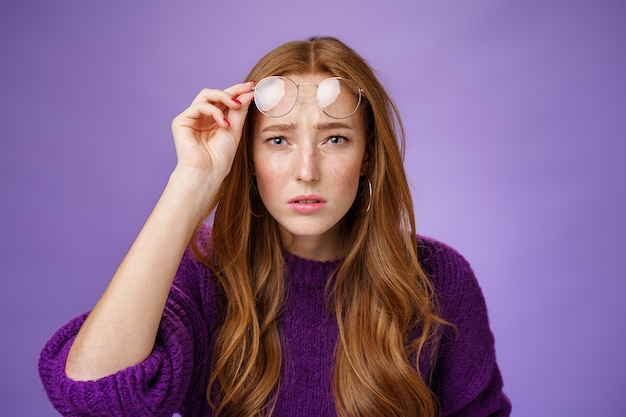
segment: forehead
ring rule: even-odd
[[[364,113],[363,106],[359,106],[356,112],[350,117],[343,119],[335,119],[325,114],[319,106],[316,97],[317,88],[313,87],[308,87],[306,84],[313,84],[318,85],[323,81],[331,77],[330,74],[288,74],[283,76],[290,78],[297,84],[304,84],[306,85],[300,87],[299,97],[295,106],[288,114],[280,117],[269,117],[260,113],[255,107],[255,112],[253,120],[253,130],[257,133],[264,131],[269,131],[276,132],[282,129],[287,130],[296,130],[300,128],[310,128],[326,130],[331,126],[342,126],[352,130],[360,134],[364,134],[366,126],[363,115]],[[352,103],[344,103],[338,100],[336,105],[349,107],[355,105]],[[353,101],[352,97],[347,100]]]
[[[324,80],[328,78],[333,77],[333,75],[326,73],[313,73],[297,74],[292,74],[288,73],[282,75],[289,78],[299,84],[305,83],[310,83],[319,84]]]
[[[359,93],[355,90],[358,86],[349,80],[340,86],[334,83],[329,79],[341,78],[329,73],[321,72],[316,72],[312,73],[287,73],[279,75],[292,81],[298,89],[286,91],[281,88],[275,89],[279,94],[283,94],[289,100],[297,98],[297,104],[301,103],[306,104],[313,99],[317,98],[320,106],[325,107],[332,103],[335,106],[355,106],[355,101],[359,99],[354,95]],[[277,94],[269,88],[270,94]],[[338,98],[336,91],[342,91]],[[323,84],[323,90],[319,89],[320,84]],[[294,86],[294,84],[286,83],[290,86]],[[348,93],[351,89],[353,94]]]
[[[298,90],[298,94],[301,99],[306,98],[308,99],[316,97],[317,93],[317,88],[314,86],[317,86],[325,80],[332,77],[332,75],[327,73],[308,73],[306,74],[285,74],[284,76],[294,81],[299,86]]]

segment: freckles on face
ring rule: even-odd
[[[352,205],[357,194],[360,177],[363,173],[365,150],[365,127],[360,111],[347,119],[333,119],[322,112],[315,100],[315,89],[307,86],[293,110],[285,116],[276,118],[256,114],[252,142],[252,155],[259,194],[268,212],[279,224],[282,230],[292,236],[324,236],[333,231]],[[318,83],[328,76],[297,76],[297,82]]]

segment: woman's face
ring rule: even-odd
[[[292,111],[285,116],[273,118],[258,114],[255,120],[252,142],[253,164],[260,196],[269,213],[279,224],[286,249],[298,256],[319,260],[331,260],[343,255],[338,224],[354,202],[359,184],[359,177],[364,173],[366,138],[365,128],[361,109],[347,119],[334,119],[323,113],[316,101],[317,87],[309,85],[300,85],[298,101]],[[330,76],[326,74],[309,74],[288,76],[297,83],[319,83]]]

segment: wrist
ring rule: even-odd
[[[188,214],[201,220],[200,217],[206,215],[206,211],[212,201],[215,197],[222,181],[217,180],[207,172],[203,170],[191,168],[183,168],[177,167],[171,173],[165,189],[164,194],[183,204],[185,211],[189,211]]]

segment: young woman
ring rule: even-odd
[[[43,350],[39,365],[42,380],[54,406],[66,416],[170,416],[177,411],[184,416],[509,416],[510,404],[503,391],[483,296],[468,263],[446,244],[416,236],[411,198],[402,162],[404,136],[396,108],[364,59],[335,38],[314,38],[282,45],[260,60],[244,83],[222,90],[204,89],[172,123],[178,161],[160,200],[93,311],[70,322],[57,332]],[[203,225],[212,212],[212,226]]]

